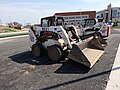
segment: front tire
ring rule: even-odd
[[[49,46],[47,49],[47,52],[49,59],[55,62],[56,62],[60,61],[63,57],[63,51],[61,47],[62,46],[56,45],[51,45],[53,46]]]

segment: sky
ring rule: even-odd
[[[38,23],[39,23],[40,18],[47,16],[51,16],[55,14],[53,13],[60,12],[64,12],[81,11],[89,11],[93,10],[97,11],[102,10],[107,8],[107,5],[112,4],[112,7],[120,7],[120,0],[0,0],[0,24],[1,22],[3,23],[12,22],[10,21],[15,21],[19,22],[23,24],[28,23],[33,23],[31,24]]]

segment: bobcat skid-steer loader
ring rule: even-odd
[[[81,40],[76,30],[73,25],[69,26],[67,26],[63,25],[62,19],[60,19],[60,17],[56,19],[53,16],[51,17],[42,18],[41,21],[41,25],[35,25],[30,28],[29,33],[30,40],[32,52],[35,57],[39,57],[42,56],[44,51],[46,51],[48,56],[50,60],[52,60],[56,62],[62,60],[64,60],[64,58],[70,58],[67,60],[71,59],[84,65],[90,68],[96,63],[104,52],[104,49],[107,44],[101,37],[97,36],[93,36],[88,38],[84,40]]]
[[[85,39],[96,34],[100,36],[100,37],[104,39],[108,37],[111,33],[111,26],[109,25],[106,24],[108,23],[103,22],[98,19],[94,19],[96,18],[92,19],[87,19],[83,20],[78,29],[77,28],[78,34],[81,38],[81,39]]]

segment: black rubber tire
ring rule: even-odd
[[[96,32],[94,35],[94,36],[98,36],[102,38],[102,36],[100,32]]]
[[[49,59],[55,62],[57,62],[61,60],[62,58],[63,60],[63,51],[61,47],[62,46],[56,45],[51,45],[53,46],[49,46],[47,49],[47,52]]]
[[[33,45],[32,48],[32,52],[35,57],[41,57],[43,55],[44,49],[42,45],[43,44],[37,43]]]

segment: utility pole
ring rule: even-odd
[[[120,21],[119,18],[120,20],[120,12],[118,12],[118,21]]]
[[[0,23],[2,26],[2,20],[0,18]]]
[[[108,20],[112,20],[112,13],[111,10],[112,12],[112,7],[111,3],[110,3],[107,8],[108,10]]]
[[[11,16],[9,16],[9,23],[11,23]]]
[[[79,9],[80,13],[80,25],[82,20],[81,12],[81,8]]]

